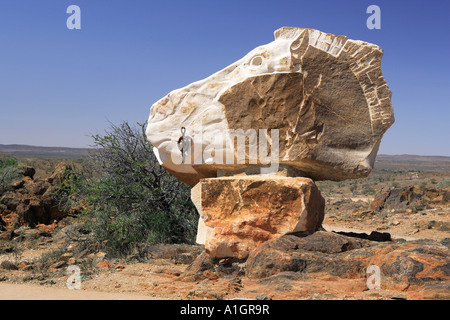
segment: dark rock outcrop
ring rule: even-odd
[[[246,274],[249,278],[258,279],[269,277],[285,271],[293,271],[308,276],[315,273],[324,273],[342,278],[364,278],[368,267],[373,264],[381,269],[381,275],[384,286],[402,286],[406,288],[411,285],[420,285],[450,281],[450,250],[443,245],[432,243],[425,243],[420,241],[399,243],[393,242],[377,242],[320,231],[305,237],[297,237],[293,235],[288,235],[266,242],[254,250],[247,261]]]
[[[450,294],[445,292],[446,284],[450,282],[450,250],[446,246],[430,241],[397,242],[393,241],[378,242],[354,237],[350,237],[330,232],[318,231],[311,235],[289,234],[268,241],[255,248],[246,260],[228,259],[218,259],[203,253],[191,264],[181,276],[179,280],[188,281],[199,281],[212,276],[218,278],[230,276],[237,277],[244,277],[255,283],[269,286],[279,291],[288,290],[293,290],[294,286],[310,283],[316,279],[332,279],[332,281],[365,284],[369,276],[368,267],[374,265],[380,269],[381,289],[407,291],[409,296],[422,298],[436,296],[440,298],[450,298]]]
[[[9,229],[20,226],[34,227],[39,224],[47,225],[60,220],[67,216],[67,212],[62,211],[59,206],[57,195],[58,185],[63,181],[67,171],[72,169],[69,165],[63,163],[58,165],[53,174],[48,179],[33,179],[35,173],[35,169],[28,167],[24,169],[23,178],[13,184],[13,188],[4,194],[0,199],[0,216],[3,220],[3,229]]]
[[[378,195],[370,205],[370,209],[377,212],[384,210],[397,210],[397,211],[409,209],[416,211],[430,208],[439,205],[448,204],[450,197],[450,188],[443,189],[421,188],[419,186],[395,188],[387,192],[384,192]]]

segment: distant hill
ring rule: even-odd
[[[56,159],[81,159],[87,157],[91,151],[96,149],[80,148],[56,147],[44,147],[40,146],[20,145],[16,144],[6,145],[0,144],[0,154],[4,154],[15,157],[20,158],[33,158]]]
[[[432,156],[410,155],[388,155],[378,154],[375,163],[375,169],[405,170],[450,170],[450,157],[446,156]]]
[[[450,157],[446,156],[433,156],[411,155],[407,154],[401,155],[388,155],[381,154],[377,155],[377,160],[384,161],[419,161],[446,162],[450,162]]]

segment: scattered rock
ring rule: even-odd
[[[450,249],[450,238],[444,238],[440,243]]]
[[[6,208],[0,211],[1,216],[10,215],[17,215],[17,222],[24,226],[33,227],[37,225],[50,225],[54,220],[58,221],[67,216],[67,213],[59,209],[59,204],[55,196],[56,188],[52,183],[46,180],[39,179],[33,180],[35,169],[30,167],[24,168],[24,178],[14,183],[13,189],[4,193],[0,200],[0,204]],[[12,228],[12,223],[8,224],[7,228]],[[66,171],[71,166],[65,165]]]
[[[67,262],[65,261],[59,261],[57,262],[56,262],[49,266],[49,270],[55,270],[65,266],[67,266]]]
[[[115,270],[120,271],[124,270],[125,268],[126,267],[122,264],[118,264],[115,266]]]
[[[82,224],[71,224],[64,227],[56,233],[53,237],[56,241],[76,241],[83,237],[83,235],[87,235],[91,232],[85,228]]]
[[[218,278],[217,274],[216,274],[211,270],[205,270],[203,273],[203,275],[206,279],[211,280],[217,280]]]
[[[58,225],[57,220],[54,220],[52,224],[49,225],[41,224],[36,225],[36,228],[40,230],[41,232],[45,232],[49,233],[53,231]]]
[[[341,278],[365,278],[367,267],[373,264],[380,268],[383,279],[383,288],[407,288],[412,285],[423,285],[427,283],[436,283],[450,280],[450,252],[448,248],[434,243],[421,241],[400,243],[386,242],[376,242],[363,239],[357,239],[321,231],[307,237],[297,237],[293,235],[286,235],[277,239],[273,239],[261,245],[252,252],[247,261],[246,276],[252,279],[268,279],[288,271],[292,274],[305,277],[314,277],[318,274],[327,274]],[[327,242],[335,243],[328,247],[321,244]],[[340,243],[347,243],[338,250]]]
[[[0,240],[8,240],[6,241],[12,240],[15,235],[14,230],[10,230],[0,233]]]
[[[396,294],[395,294],[389,297],[392,299],[395,300],[407,300],[407,296],[404,294],[398,293]]]
[[[428,221],[419,223],[419,227],[422,229],[435,229],[441,231],[450,231],[450,222],[442,221],[430,220],[432,221]]]
[[[0,254],[9,253],[13,252],[15,249],[15,245],[9,242],[1,244],[0,245]]]
[[[227,285],[228,289],[229,292],[236,293],[242,290],[243,286],[242,284],[242,280],[239,278],[232,278]]]
[[[199,246],[186,245],[180,244],[155,244],[153,245],[145,245],[144,247],[140,248],[140,252],[145,252],[149,258],[154,259],[170,259],[173,261],[177,261],[180,263],[186,262],[191,259],[193,260],[190,263],[201,253],[203,249]]]
[[[11,262],[12,261],[5,260],[0,263],[0,267],[5,270],[18,270],[20,269],[16,266],[17,265]]]
[[[336,232],[336,233],[350,237],[354,237],[362,239],[366,239],[372,241],[384,242],[387,241],[392,241],[390,233],[384,232],[373,231],[368,235],[365,233],[345,232],[341,231],[340,232]]]
[[[419,293],[419,297],[422,299],[431,300],[449,300],[450,298],[450,281],[441,281],[443,282],[433,283],[428,283],[423,286]]]
[[[337,296],[335,294],[329,293],[314,293],[306,300],[333,300],[337,299]]]
[[[190,264],[193,262],[197,255],[191,253],[185,252],[186,253],[177,254],[173,257],[172,261],[176,264]]]
[[[269,277],[278,273],[286,271],[290,271],[298,273],[307,272],[318,272],[325,268],[329,272],[333,274],[341,273],[345,272],[350,273],[347,269],[355,270],[359,273],[359,266],[357,262],[349,261],[342,261],[340,267],[333,257],[332,253],[339,253],[362,247],[363,243],[359,240],[327,232],[319,231],[312,235],[304,237],[300,237],[293,235],[286,235],[276,239],[270,240],[253,250],[250,255],[247,261],[246,272],[246,276],[253,279],[259,279]]]
[[[361,200],[355,201],[351,200],[353,199],[344,198],[334,202],[329,206],[327,205],[328,206],[327,211],[334,212],[332,213],[337,213],[345,211],[348,211],[355,212],[367,207],[367,202]]]
[[[205,279],[203,272],[207,270],[211,270],[214,269],[214,259],[208,255],[204,251],[195,259],[193,263],[189,265],[185,271],[181,276],[181,279],[188,281],[197,281]]]
[[[376,196],[374,200],[370,205],[370,209],[379,212],[385,210],[404,211],[409,214],[439,205],[443,205],[448,204],[449,200],[448,196],[450,188],[445,189],[423,188],[416,186],[408,187],[395,188],[387,192],[384,192]]]
[[[28,166],[23,169],[22,175],[26,177],[31,177],[29,178],[33,179],[36,172],[35,168],[29,167]]]
[[[108,269],[113,266],[112,263],[106,261],[102,261],[98,263],[97,262],[97,266],[102,268],[106,268]]]

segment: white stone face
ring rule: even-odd
[[[205,79],[191,84],[184,88],[173,91],[152,106],[150,116],[148,120],[149,125],[146,132],[148,139],[158,150],[160,154],[166,154],[167,165],[174,162],[181,162],[181,155],[176,143],[180,136],[180,130],[183,125],[186,129],[186,134],[192,138],[195,144],[199,144],[203,146],[225,146],[225,141],[217,140],[218,136],[228,140],[230,136],[224,135],[228,128],[223,106],[218,100],[222,93],[231,86],[248,78],[254,76],[271,73],[291,72],[291,60],[290,45],[292,41],[282,39],[254,49],[241,59],[229,66]],[[181,166],[178,170],[191,171],[185,166]],[[175,161],[170,161],[170,154]]]
[[[279,160],[309,174],[312,178],[339,180],[367,175],[372,168],[381,136],[394,121],[389,91],[380,70],[382,51],[378,46],[360,41],[356,41],[315,30],[299,28],[281,28],[275,32],[275,41],[256,48],[236,62],[204,79],[171,92],[151,107],[146,134],[163,166],[182,181],[194,185],[200,177],[215,177],[214,170],[204,169],[212,164],[218,168],[221,164],[216,161],[214,154],[233,155],[234,151],[229,129],[237,129],[241,114],[254,112],[255,123],[260,116],[261,127],[253,129],[280,129],[280,139],[287,143],[280,143]],[[300,75],[303,89],[297,93],[303,97],[298,106],[287,106],[287,114],[283,114],[283,101],[277,101],[277,97],[298,88],[282,88],[283,92],[267,92],[257,87],[252,89],[255,100],[265,99],[265,106],[261,114],[250,110],[251,105],[239,105],[239,98],[232,103],[236,105],[224,105],[220,99],[233,89],[244,95],[237,87],[241,84],[247,84],[252,80],[270,76],[283,78],[283,74]],[[358,144],[357,132],[340,137],[337,143],[331,141],[336,134],[331,129],[335,123],[331,117],[336,116],[336,126],[356,125],[362,119],[353,119],[349,111],[355,103],[368,114],[360,128],[373,127],[362,135],[366,142]],[[178,144],[182,127],[186,128],[186,135],[192,139],[193,147],[184,164]],[[348,84],[352,88],[349,92],[339,77],[340,72],[329,71],[340,68],[350,76]],[[297,121],[287,119],[282,123],[273,124],[273,112],[279,113],[279,118],[295,116]],[[339,106],[328,105],[341,97],[345,108],[340,116]],[[303,120],[314,129],[303,131],[304,125],[298,124]],[[344,101],[350,97],[360,95],[362,101]],[[321,59],[313,60],[320,55],[324,55]],[[355,107],[355,114],[362,112]],[[341,121],[348,116],[347,123]],[[325,165],[326,171],[319,167]],[[353,128],[349,132],[360,130]]]

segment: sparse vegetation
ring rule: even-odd
[[[440,188],[443,188],[450,187],[450,180],[444,180],[442,181],[438,184],[439,189]]]
[[[370,187],[365,187],[364,192],[363,190],[364,194],[369,195],[375,195],[376,192],[374,188]]]
[[[18,165],[18,161],[14,158],[9,157],[0,158],[0,196],[8,190],[13,182],[20,177],[20,169]]]
[[[145,136],[145,123],[132,127],[126,121],[118,126],[112,124],[110,130],[103,135],[93,135],[96,151],[91,154],[90,159],[93,174],[75,170],[67,173],[64,185],[60,188],[61,202],[67,210],[71,207],[83,207],[83,216],[86,222],[86,226],[92,230],[98,240],[106,244],[107,250],[117,255],[125,255],[135,244],[144,242],[151,243],[193,243],[198,220],[198,215],[190,199],[190,188],[178,181],[159,165]]]

